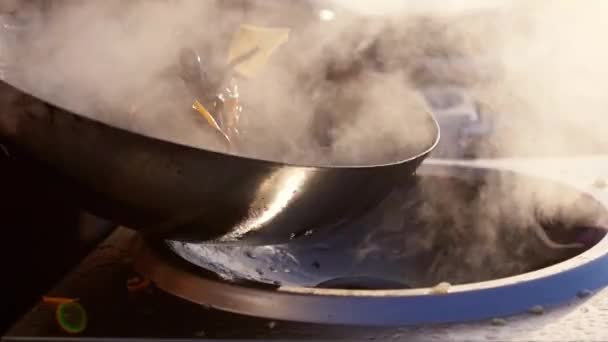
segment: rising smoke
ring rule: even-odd
[[[608,126],[604,118],[608,102],[603,93],[603,81],[608,70],[602,62],[606,56],[606,50],[598,43],[599,35],[606,28],[603,20],[598,14],[605,10],[608,4],[602,1],[588,0],[576,4],[568,1],[514,1],[495,16],[481,21],[484,29],[477,33],[475,25],[468,29],[470,34],[486,40],[487,55],[501,68],[493,82],[474,85],[476,96],[496,113],[494,120],[499,128],[491,140],[499,154],[519,156],[536,155],[568,155],[574,153],[591,154],[604,150],[607,142],[604,132]]]
[[[188,145],[213,149],[222,149],[191,108],[192,95],[181,81],[177,69],[177,53],[184,47],[193,47],[201,53],[205,67],[216,64],[226,53],[231,34],[243,23],[293,28],[292,39],[280,50],[260,77],[240,83],[245,111],[243,115],[241,153],[263,158],[303,163],[314,163],[325,158],[348,164],[364,164],[398,160],[431,146],[434,131],[429,130],[420,96],[414,92],[405,72],[393,67],[390,73],[367,67],[356,69],[362,59],[351,49],[365,50],[388,25],[380,24],[366,25],[364,20],[350,19],[327,24],[320,21],[316,9],[302,2],[256,2],[247,6],[219,1],[129,1],[112,0],[100,2],[74,1],[55,1],[41,21],[32,24],[27,36],[19,48],[19,63],[25,66],[25,83],[29,91],[42,98],[101,121],[137,132]],[[314,114],[323,103],[325,110],[340,123],[333,133],[334,151],[320,153],[312,138],[311,129]],[[330,64],[343,69],[347,79],[327,81],[325,77]],[[408,46],[389,53],[391,49],[381,48],[393,61]],[[425,123],[426,129],[416,129]]]
[[[244,120],[250,152],[266,157],[297,161],[299,157],[320,157],[311,148],[309,127],[315,110],[331,100],[327,110],[340,113],[343,123],[335,137],[337,150],[342,154],[363,162],[383,146],[425,145],[429,137],[417,137],[416,123],[416,95],[413,89],[434,73],[436,78],[468,84],[478,98],[497,115],[494,119],[501,128],[491,140],[494,149],[512,155],[593,150],[608,143],[603,116],[608,101],[603,93],[604,77],[608,72],[602,63],[608,53],[600,43],[605,24],[601,15],[608,4],[599,0],[585,0],[584,4],[561,1],[439,1],[317,1],[315,8],[300,2],[162,0],[140,1],[111,0],[100,2],[74,1],[54,1],[44,7],[45,16],[34,16],[29,8],[30,28],[26,39],[18,47],[18,63],[24,67],[26,84],[31,92],[83,114],[131,130],[195,146],[217,148],[190,108],[192,97],[177,77],[175,67],[177,52],[184,46],[196,47],[209,61],[225,53],[227,42],[240,23],[293,27],[294,32],[288,45],[281,50],[259,79],[242,83],[241,93],[251,110]],[[472,67],[460,70],[457,66],[419,73],[427,58],[438,57],[470,59]],[[321,5],[338,9],[335,20],[321,23],[316,16]],[[349,76],[337,81],[327,82],[327,70],[332,66]],[[2,7],[25,7],[32,2],[3,1]],[[364,50],[374,43],[374,56],[365,56]],[[366,64],[365,60],[380,60],[381,66]],[[480,81],[479,73],[489,74],[491,79]]]

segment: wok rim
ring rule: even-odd
[[[249,163],[261,163],[270,165],[274,167],[282,167],[325,170],[359,170],[395,166],[407,163],[424,157],[431,153],[440,142],[441,130],[438,122],[429,108],[424,109],[425,114],[428,121],[429,131],[434,131],[434,137],[429,145],[421,151],[404,159],[400,159],[392,162],[360,165],[355,164],[339,165],[334,164],[330,165],[319,164],[315,165],[284,162],[263,158],[257,158],[249,156],[222,152],[206,148],[197,147],[148,135],[110,124],[88,116],[80,114],[64,106],[58,104],[54,101],[50,101],[36,95],[13,82],[1,78],[0,81],[36,101],[38,101],[59,110],[64,113],[69,114],[83,120],[115,130],[133,136],[150,140],[167,145],[171,145],[192,151],[208,153],[217,155],[234,160],[238,160]]]

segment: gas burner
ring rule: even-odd
[[[233,245],[144,242],[135,261],[138,271],[152,280],[161,289],[192,302],[232,312],[266,318],[315,323],[387,326],[479,320],[523,313],[534,307],[551,307],[608,284],[608,240],[602,227],[608,214],[606,208],[591,195],[559,183],[511,172],[475,167],[427,163],[420,169],[418,184],[410,193],[399,188],[381,205],[358,220],[323,236],[312,231],[284,245],[250,247]],[[546,198],[560,198],[560,205],[543,206],[533,205]]]

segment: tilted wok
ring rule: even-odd
[[[415,153],[403,156],[401,162],[378,166],[354,167],[327,167],[299,166],[254,159],[189,147],[138,134],[89,119],[42,101],[2,81],[0,87],[0,133],[25,151],[55,169],[70,182],[65,195],[73,196],[87,209],[96,214],[158,238],[189,241],[219,240],[261,244],[284,242],[309,230],[322,230],[355,217],[376,204],[389,193],[396,183],[410,180],[416,169],[435,146],[439,138],[439,128],[430,114],[424,126],[414,128],[428,131],[429,141]]]

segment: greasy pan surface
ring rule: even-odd
[[[185,146],[156,139],[117,128],[89,119],[41,101],[2,81],[0,85],[0,134],[5,135],[21,148],[52,167],[67,180],[66,194],[71,195],[96,214],[141,231],[153,237],[189,241],[222,240],[261,244],[283,242],[310,229],[325,229],[356,217],[382,200],[398,182],[407,182],[420,164],[435,146],[439,138],[439,128],[430,114],[426,125],[415,128],[429,131],[429,141],[418,153],[404,156],[401,162],[378,166],[352,167],[327,167],[297,166],[230,155]]]

